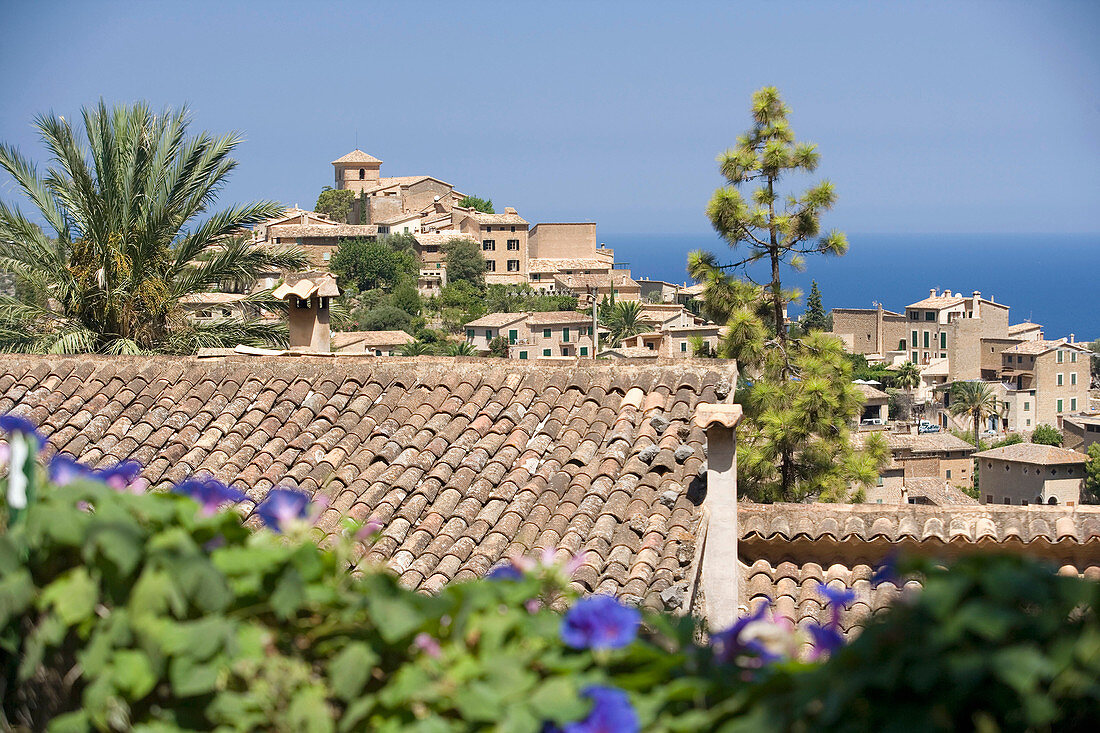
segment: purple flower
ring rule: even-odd
[[[50,461],[48,465],[48,474],[51,481],[58,486],[64,486],[78,479],[91,477],[93,472],[70,456],[65,454],[57,454]]]
[[[732,663],[739,656],[746,653],[751,653],[762,656],[770,656],[766,650],[752,643],[743,643],[739,638],[741,633],[748,624],[761,621],[765,618],[769,605],[769,601],[762,601],[754,613],[741,617],[730,628],[715,634],[711,637],[711,643],[716,659],[722,663]]]
[[[814,649],[813,657],[817,659],[826,654],[832,653],[844,645],[844,638],[834,623],[824,625],[812,624],[806,627],[812,638]]]
[[[564,733],[634,733],[640,729],[639,721],[627,695],[624,691],[612,687],[593,685],[582,690],[582,695],[593,701],[593,706],[587,717],[583,720],[568,724],[564,728]]]
[[[871,584],[876,587],[880,584],[885,583],[899,584],[900,578],[897,565],[898,559],[896,553],[889,553],[876,568],[871,580]]]
[[[374,519],[370,519],[363,524],[355,534],[355,539],[358,540],[363,541],[371,539],[374,535],[381,531],[383,527],[382,523]]]
[[[437,658],[441,656],[442,651],[439,641],[425,632],[420,632],[414,639],[413,646],[424,653],[433,658]]]
[[[45,444],[45,438],[38,430],[36,425],[28,419],[17,415],[5,414],[0,417],[0,429],[11,435],[20,434],[29,439],[33,439],[37,444],[39,451]]]
[[[202,514],[208,516],[216,513],[223,504],[230,502],[238,502],[248,498],[245,494],[228,486],[212,477],[204,477],[200,476],[189,478],[176,485],[172,491],[189,496],[200,504]]]
[[[606,649],[622,648],[628,645],[635,639],[641,620],[641,614],[637,609],[625,606],[613,597],[604,595],[595,595],[580,600],[566,613],[561,626],[561,637],[564,643],[573,648]]]
[[[273,488],[267,494],[263,502],[257,507],[256,511],[266,526],[277,532],[282,532],[283,524],[294,520],[305,518],[308,513],[309,496],[304,492],[296,490],[280,488]]]
[[[523,573],[513,563],[507,563],[494,568],[487,574],[486,578],[490,580],[500,580],[519,581],[523,579]]]
[[[855,600],[856,595],[854,590],[847,588],[839,589],[839,590],[831,588],[825,584],[819,583],[818,590],[826,599],[829,604],[833,604],[840,607],[846,608]]]
[[[107,468],[96,471],[93,476],[117,491],[129,491],[133,493],[141,493],[144,485],[138,482],[142,467],[137,461],[127,460]]]

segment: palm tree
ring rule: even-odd
[[[471,343],[466,341],[460,341],[458,342],[452,342],[447,345],[445,353],[450,356],[475,356],[477,352]]]
[[[619,301],[611,305],[608,311],[604,325],[610,329],[610,339],[613,344],[618,344],[624,339],[648,331],[648,325],[642,321],[642,305],[637,301]]]
[[[979,427],[982,420],[986,417],[1000,413],[997,397],[985,383],[974,381],[954,382],[951,391],[951,399],[950,412],[954,415],[969,415],[973,421],[974,439],[974,445],[979,448]]]
[[[417,340],[402,345],[399,353],[403,356],[410,356],[429,355],[433,353],[433,346],[423,341]]]
[[[245,313],[200,324],[190,322],[182,305],[185,297],[228,286],[250,287],[260,274],[304,267],[308,261],[299,248],[267,248],[252,242],[246,229],[282,212],[280,204],[264,201],[208,212],[237,162],[228,156],[242,140],[236,133],[214,137],[204,132],[188,137],[189,114],[186,109],[154,114],[145,103],[109,108],[101,101],[98,106],[82,110],[85,145],[65,118],[49,115],[36,117],[35,126],[51,157],[45,177],[13,147],[0,144],[0,162],[49,229],[45,232],[17,208],[0,201],[0,269],[15,275],[15,297],[0,297],[0,350],[57,353],[190,353],[201,347],[285,345],[286,323],[262,318],[262,311],[277,312],[283,308],[266,290],[244,297]]]
[[[899,387],[906,389],[913,389],[919,386],[921,382],[921,375],[920,368],[911,361],[906,361],[899,366],[895,380],[895,384]]]
[[[695,335],[688,338],[690,344],[693,357],[700,358],[712,358],[716,356],[708,341],[703,336]]]

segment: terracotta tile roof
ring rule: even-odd
[[[1016,334],[1033,330],[1037,330],[1043,327],[1039,324],[1028,322],[1017,323],[1019,324],[1008,325],[1007,332],[1010,336]]]
[[[1089,459],[1086,455],[1076,451],[1048,445],[1029,443],[1019,443],[974,453],[974,458],[990,458],[1006,461],[1045,465],[1057,465],[1077,463],[1084,463]]]
[[[528,317],[528,313],[492,313],[465,324],[465,328],[478,327],[487,328],[500,327],[521,321]]]
[[[907,308],[915,308],[932,309],[937,310],[954,306],[965,302],[969,298],[956,295],[950,297],[938,296],[926,298],[908,305]]]
[[[396,330],[385,330],[383,331],[357,331],[333,332],[331,338],[331,345],[334,351],[361,351],[367,348],[398,346],[414,342],[415,338],[404,331]]]
[[[592,321],[592,316],[574,311],[548,311],[544,312],[533,312],[528,315],[528,323],[535,325],[569,323],[590,324]]]
[[[514,225],[527,224],[528,222],[516,213],[492,214],[474,211],[470,216],[481,224],[492,225]]]
[[[333,161],[332,164],[351,163],[381,163],[384,162],[358,149],[356,149],[351,152]]]
[[[323,224],[311,225],[289,224],[271,225],[267,231],[268,240],[275,237],[297,238],[312,237],[348,237],[371,236],[377,235],[377,225]]]
[[[316,295],[324,297],[334,297],[339,296],[339,291],[335,277],[331,274],[315,271],[306,271],[308,272],[289,273],[284,277],[284,281],[272,291],[273,298],[286,299],[290,294],[302,299]]]
[[[1072,349],[1081,352],[1087,352],[1088,350],[1080,344],[1071,344],[1063,339],[1061,340],[1035,340],[1025,341],[1009,348],[1005,349],[1002,353],[1039,355],[1055,349]]]
[[[554,274],[554,280],[561,287],[568,289],[583,289],[591,286],[607,288],[612,281],[616,288],[639,288],[638,283],[630,277],[629,273],[619,270],[611,270],[610,273],[581,275],[574,274],[570,275],[562,274]]]
[[[629,359],[655,359],[660,356],[659,351],[655,349],[650,349],[646,347],[630,346],[622,346],[601,350],[599,356],[616,356]]]
[[[933,504],[940,506],[953,505],[978,505],[978,501],[939,477],[913,477],[904,479],[904,485],[908,491],[910,498],[922,498]]]
[[[889,395],[885,392],[876,388],[871,385],[854,383],[854,386],[861,394],[865,400],[874,399],[888,399]]]
[[[0,359],[0,413],[13,412],[36,422],[48,437],[48,452],[65,452],[94,467],[127,458],[144,464],[143,476],[160,489],[192,472],[207,471],[249,493],[240,510],[247,515],[276,483],[297,483],[305,492],[327,494],[333,502],[317,522],[322,534],[338,531],[345,516],[382,522],[381,537],[364,552],[366,560],[385,564],[408,587],[434,592],[448,582],[481,576],[510,555],[553,548],[561,558],[585,551],[586,559],[572,579],[578,591],[615,594],[654,609],[663,606],[662,593],[685,579],[694,557],[700,511],[704,433],[690,421],[699,402],[713,402],[737,378],[730,365],[568,365],[431,357],[344,361],[313,357],[220,358],[112,357],[50,357],[2,355]]]
[[[529,258],[528,263],[529,272],[552,273],[567,270],[590,270],[607,271],[611,269],[611,261],[607,259],[587,258]]]
[[[184,296],[179,299],[180,304],[188,305],[228,304],[238,302],[249,297],[248,295],[242,294],[218,292],[208,292],[206,293],[196,293]]]
[[[875,433],[851,433],[851,439],[856,448],[862,448],[869,435],[875,434],[882,437],[892,452],[909,452],[914,454],[965,451],[974,451],[974,446],[950,433],[911,434],[880,431]]]
[[[423,246],[428,245],[441,245],[451,240],[459,240],[475,242],[479,241],[474,236],[457,232],[448,232],[444,233],[422,233],[414,234],[414,237],[418,244]]]

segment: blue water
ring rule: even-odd
[[[836,307],[873,307],[873,301],[881,302],[886,309],[901,312],[906,305],[928,296],[931,287],[969,294],[974,290],[1010,307],[1010,323],[1031,320],[1043,325],[1046,338],[1060,338],[1074,332],[1078,341],[1100,339],[1100,235],[940,235],[848,234],[850,251],[842,257],[807,256],[805,272],[783,271],[784,287],[798,287],[807,295],[813,279],[818,283],[826,310]],[[645,277],[673,282],[687,281],[686,256],[694,248],[714,251],[724,263],[740,259],[722,240],[711,234],[601,234],[598,240],[615,249],[617,262],[629,262],[634,279]],[[770,267],[762,264],[749,272],[761,283],[770,280]],[[803,305],[791,305],[790,315],[801,314]]]

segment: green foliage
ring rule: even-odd
[[[441,249],[446,254],[446,265],[448,284],[464,281],[480,290],[484,285],[484,275],[486,268],[486,263],[479,244],[465,239],[452,239],[443,244]]]
[[[867,381],[879,381],[883,388],[898,386],[897,382],[899,371],[888,369],[885,364],[870,365],[863,354],[850,354],[845,352],[845,356],[851,365],[852,369],[852,380],[861,379]]]
[[[485,199],[472,195],[465,195],[459,202],[459,206],[473,208],[479,212],[493,214],[495,213],[493,205],[492,199]]]
[[[803,317],[802,322],[803,329],[807,332],[814,331],[825,331],[829,330],[828,318],[823,306],[821,295],[815,279],[812,283],[811,291],[807,301],[806,311]]]
[[[771,264],[771,280],[768,286],[767,298],[780,344],[785,344],[787,338],[783,315],[785,304],[791,300],[782,291],[780,269],[783,264],[799,269],[804,266],[804,254],[845,254],[848,245],[844,235],[836,231],[821,236],[820,217],[835,204],[836,196],[831,182],[821,181],[800,195],[783,196],[775,189],[787,176],[813,172],[819,163],[816,145],[796,142],[788,121],[789,108],[783,103],[776,88],[765,87],[752,94],[753,128],[738,138],[736,147],[727,150],[717,158],[728,185],[716,190],[706,211],[716,231],[734,248],[745,247],[748,251],[744,259],[726,267],[737,267],[764,260]],[[756,185],[748,200],[741,188]]]
[[[973,438],[970,442],[975,446],[979,445],[980,426],[983,420],[990,416],[1001,414],[1001,406],[995,395],[989,386],[983,382],[971,381],[953,383],[951,390],[951,403],[948,410],[954,415],[966,415],[971,418],[973,425]]]
[[[325,185],[320,194],[314,207],[315,212],[322,214],[335,221],[342,223],[346,223],[355,199],[354,191],[345,189],[337,190]]]
[[[1030,437],[1030,443],[1042,444],[1059,447],[1063,444],[1063,437],[1062,433],[1052,426],[1045,424],[1040,424],[1035,428]]]
[[[472,344],[466,341],[449,342],[445,347],[443,353],[450,356],[476,356],[476,351]]]
[[[16,207],[0,201],[0,269],[14,276],[16,297],[0,297],[0,350],[45,353],[192,353],[201,347],[285,346],[287,325],[260,318],[260,310],[279,311],[285,306],[266,290],[251,293],[242,304],[246,313],[193,324],[183,303],[188,297],[228,286],[250,287],[262,273],[303,267],[308,260],[300,248],[260,246],[242,231],[282,213],[281,204],[263,201],[212,211],[216,197],[237,164],[230,156],[242,140],[236,133],[215,137],[203,132],[190,136],[187,109],[154,114],[146,103],[109,108],[103,102],[83,110],[83,134],[63,118],[51,114],[38,117],[34,125],[51,155],[42,178],[34,164],[9,145],[0,145],[0,165],[36,210],[30,219]]]
[[[495,284],[487,285],[483,303],[486,313],[510,312],[539,312],[572,311],[577,309],[577,297],[569,295],[551,295],[535,289],[527,283],[513,285]]]
[[[389,236],[376,239],[357,238],[342,241],[333,255],[330,264],[330,269],[337,277],[342,287],[355,291],[388,288],[392,288],[404,279],[415,278],[418,272],[418,265],[413,252],[395,247]]]
[[[402,345],[399,351],[400,355],[405,356],[411,356],[428,355],[437,353],[435,344],[425,342],[420,340],[417,340],[412,342]]]
[[[649,331],[650,327],[642,319],[642,305],[637,301],[617,301],[613,305],[609,304],[600,315],[601,325],[611,330],[608,337],[610,345],[618,345],[625,339]]]
[[[907,360],[899,366],[894,377],[894,385],[900,388],[910,390],[917,388],[921,382],[921,375],[919,366],[911,361]]]
[[[490,357],[505,358],[508,356],[509,350],[509,343],[508,339],[502,336],[497,336],[490,341],[488,345]]]
[[[1086,465],[1086,476],[1084,484],[1083,498],[1092,503],[1100,503],[1100,443],[1094,443],[1088,447],[1087,454],[1089,459]]]
[[[497,214],[493,209],[493,198],[482,198],[475,196],[463,196],[461,201],[459,201],[459,206],[463,206],[467,208],[472,208],[485,214]]]
[[[624,648],[594,652],[563,645],[560,618],[547,605],[572,601],[561,566],[545,566],[514,581],[452,583],[433,596],[408,591],[380,568],[361,565],[358,576],[347,571],[362,553],[350,521],[320,549],[305,521],[281,536],[245,528],[234,511],[204,516],[190,499],[174,494],[117,492],[100,483],[78,481],[63,487],[43,486],[19,523],[7,527],[0,509],[0,705],[4,728],[87,730],[513,731],[535,733],[548,721],[560,726],[584,717],[590,707],[579,691],[594,683],[625,690],[646,731],[895,730],[900,722],[931,730],[1088,729],[1100,695],[1100,584],[1056,575],[1054,569],[1022,557],[968,555],[945,568],[934,558],[901,563],[899,571],[923,577],[924,591],[872,618],[858,638],[824,663],[789,660],[754,669],[731,666],[695,641],[698,630],[691,619],[647,614],[638,638]]]
[[[743,406],[746,418],[739,432],[738,459],[738,490],[745,496],[759,502],[816,500],[839,501],[850,499],[853,491],[873,485],[889,454],[880,435],[871,435],[863,451],[853,450],[847,427],[859,412],[863,398],[851,383],[851,369],[839,339],[817,331],[788,346],[787,350],[771,349],[747,368],[752,376],[740,383],[734,397]]]
[[[384,305],[377,308],[356,312],[353,316],[356,328],[355,330],[373,331],[392,330],[403,330],[410,333],[412,329],[412,317],[404,310],[392,305]]]
[[[403,310],[410,315],[414,317],[420,315],[422,306],[422,302],[414,281],[410,278],[401,281],[394,289],[391,298],[392,305]]]

